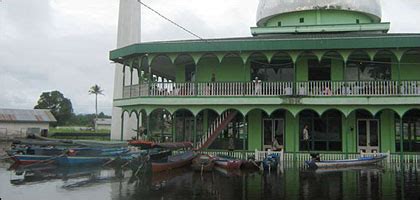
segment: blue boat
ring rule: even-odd
[[[319,156],[314,159],[304,162],[311,168],[342,168],[358,166],[373,165],[378,163],[387,158],[387,155],[382,154],[378,154],[380,155],[376,155],[367,157],[361,157],[356,159],[338,160],[328,160],[320,161]]]

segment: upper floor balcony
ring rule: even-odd
[[[262,82],[258,80],[250,82],[199,82],[195,83],[189,82],[182,83],[168,82],[157,82],[145,83],[129,86],[125,86],[123,92],[123,98],[154,97],[247,97],[355,97],[406,96],[420,96],[420,81],[327,81],[280,82]]]

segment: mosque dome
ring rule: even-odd
[[[257,25],[262,26],[269,20],[274,17],[281,15],[303,11],[326,10],[344,11],[357,13],[362,14],[370,18],[372,23],[377,23],[381,21],[381,9],[380,0],[260,0],[260,1],[257,13]]]

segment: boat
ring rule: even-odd
[[[280,162],[280,155],[278,154],[269,154],[262,162],[263,168],[264,170],[268,170],[269,171],[273,169],[277,169],[278,166]]]
[[[26,165],[37,163],[55,163],[61,165],[65,165],[86,164],[100,163],[105,160],[108,161],[114,157],[120,156],[125,154],[129,152],[129,150],[125,148],[120,148],[116,149],[104,149],[99,153],[94,155],[88,154],[84,154],[82,150],[80,153],[76,151],[71,149],[67,152],[59,155],[39,155],[17,154],[11,157],[17,164]]]
[[[192,148],[193,146],[191,142],[177,142],[159,143],[155,143],[150,141],[136,140],[132,140],[128,142],[129,145],[139,147],[143,149],[144,149],[162,148],[175,150],[177,149],[188,148]]]
[[[358,166],[373,165],[378,163],[387,158],[387,155],[381,154],[376,155],[367,157],[361,157],[356,159],[336,160],[324,160],[322,161],[319,159],[319,155],[310,155],[312,156],[312,160],[306,161],[304,162],[311,168],[316,168],[314,169],[321,168],[344,168]]]
[[[235,170],[240,169],[241,166],[243,162],[242,160],[236,159],[232,157],[226,156],[219,156],[215,158],[215,164],[220,167],[226,169],[231,170]]]
[[[192,165],[190,166],[194,169],[192,170],[203,172],[208,172],[213,170],[215,164],[214,162],[214,158],[206,154],[201,154],[192,160]]]
[[[261,167],[261,165],[262,161],[257,161],[254,159],[249,159],[247,160],[242,162],[241,169],[250,170],[262,170]]]
[[[180,168],[189,165],[196,156],[196,154],[195,153],[191,151],[187,151],[187,152],[172,156],[168,156],[167,159],[166,159],[159,161],[152,161],[152,172],[154,173],[166,171],[173,169]]]

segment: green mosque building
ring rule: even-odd
[[[381,6],[378,0],[352,0],[261,0],[257,13],[256,27],[251,27],[252,37],[152,42],[134,44],[110,51],[110,60],[124,65],[120,72],[123,77],[122,84],[115,87],[122,88],[122,98],[114,99],[114,106],[122,109],[121,122],[121,129],[118,136],[123,140],[130,130],[146,135],[151,139],[159,141],[190,141],[197,148],[209,151],[227,151],[233,149],[238,153],[270,149],[274,140],[278,141],[286,153],[302,153],[310,150],[323,153],[352,154],[360,152],[385,152],[409,154],[418,154],[420,150],[420,34],[389,33],[390,23],[381,21]],[[131,117],[137,118],[136,130],[124,129],[124,121]],[[308,126],[309,139],[304,137],[303,129]]]

